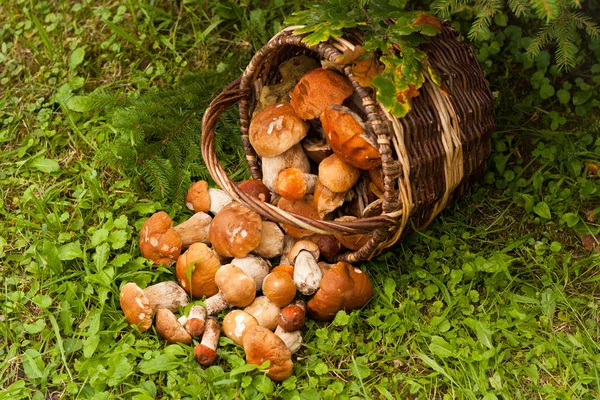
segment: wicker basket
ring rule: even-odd
[[[249,143],[248,134],[251,114],[262,85],[277,83],[279,64],[294,56],[304,54],[323,60],[333,61],[347,49],[362,42],[359,31],[349,31],[343,37],[313,46],[306,46],[302,41],[303,36],[291,33],[296,27],[291,27],[274,36],[252,59],[242,76],[233,82],[215,98],[206,111],[202,124],[202,153],[211,175],[218,185],[236,199],[269,220],[289,224],[323,234],[370,234],[370,240],[359,250],[339,255],[337,260],[351,262],[370,259],[396,243],[408,233],[426,227],[454,196],[461,194],[484,170],[491,148],[490,136],[494,127],[492,94],[471,48],[461,40],[459,34],[445,23],[442,32],[431,38],[421,47],[427,54],[427,61],[444,82],[441,86],[434,84],[426,73],[426,82],[420,89],[420,95],[413,99],[413,108],[404,118],[398,119],[389,114],[376,100],[372,89],[359,86],[354,78],[350,66],[344,67],[342,71],[351,81],[356,93],[361,97],[367,117],[366,124],[377,137],[378,149],[382,156],[385,191],[374,215],[349,222],[314,220],[290,213],[245,194],[230,180],[217,159],[214,146],[215,126],[219,116],[226,109],[239,101],[241,131],[249,168],[253,178],[261,179],[260,160]]]

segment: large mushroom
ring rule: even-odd
[[[267,360],[271,362],[268,368],[267,376],[275,381],[281,381],[289,377],[292,373],[293,367],[293,363],[291,359],[292,353],[281,339],[268,329],[260,326],[254,326],[247,329],[243,336],[243,345],[246,355],[246,360],[248,364],[261,365]]]
[[[262,157],[274,157],[283,153],[298,143],[305,137],[309,127],[307,123],[298,117],[289,103],[278,103],[267,107],[255,115],[250,123],[249,132],[249,141],[258,155]]]
[[[155,326],[158,335],[170,343],[182,343],[189,344],[192,340],[191,336],[181,324],[175,315],[169,310],[165,308],[159,308],[156,313]]]
[[[178,234],[184,248],[188,247],[194,243],[199,243],[210,244],[209,239],[209,229],[212,221],[212,217],[204,212],[196,212],[194,215],[182,223],[175,226],[173,228]]]
[[[195,298],[207,297],[216,294],[218,290],[215,280],[215,275],[221,264],[210,248],[206,245],[202,243],[195,243],[190,246],[186,252],[181,255],[177,261],[176,270],[176,275],[181,287]]]
[[[382,164],[381,156],[377,148],[376,140],[373,134],[369,132],[359,116],[346,107],[338,105],[332,105],[325,110],[321,116],[321,121],[325,136],[334,152],[345,162],[357,168],[367,170],[375,168]]]
[[[325,273],[320,283],[320,288],[315,295],[307,304],[308,313],[314,319],[320,321],[329,321],[333,319],[338,311],[342,310],[349,311],[362,307],[369,301],[373,294],[373,286],[370,280],[366,274],[358,268],[344,262],[339,262]]]
[[[221,255],[227,257],[245,257],[259,245],[261,240],[262,222],[260,215],[249,209],[237,202],[232,202],[223,208],[214,218],[210,226],[209,237],[214,249]]]
[[[283,232],[277,223],[269,221],[263,221],[260,244],[251,252],[261,257],[268,259],[280,256],[282,255],[284,244],[284,234]]]
[[[258,322],[254,316],[242,310],[233,310],[226,315],[223,321],[222,328],[225,335],[237,344],[242,346],[242,339],[245,332],[248,328],[258,325]]]
[[[360,170],[343,161],[336,153],[324,159],[319,165],[319,172],[318,176],[319,182],[332,192],[337,193],[344,193],[353,187],[360,177]]]
[[[147,259],[154,262],[155,265],[171,265],[176,261],[180,254],[182,246],[182,242],[178,234],[173,228],[173,222],[166,212],[161,211],[154,214],[144,222],[141,230],[139,244],[140,250],[143,256]]]
[[[287,272],[281,271],[273,271],[265,277],[262,285],[262,289],[265,296],[279,307],[283,307],[287,305],[295,298],[296,292],[296,287],[294,281]]]
[[[281,308],[274,303],[265,296],[259,296],[248,306],[243,310],[253,316],[254,316],[260,325],[268,329],[273,330],[277,327],[277,322]]]
[[[318,118],[327,107],[334,104],[340,104],[353,93],[353,88],[349,80],[342,75],[334,71],[326,69],[319,68],[307,72],[300,80],[292,92],[291,97],[291,105],[300,118],[307,120]]]

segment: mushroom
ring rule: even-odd
[[[250,277],[254,279],[256,286],[256,291],[260,291],[262,289],[262,285],[264,278],[268,275],[271,264],[268,261],[262,258],[253,255],[249,255],[242,258],[235,258],[231,260],[231,264],[237,267],[245,274]]]
[[[227,193],[220,189],[209,188],[208,192],[210,200],[210,205],[209,212],[213,214],[213,215],[217,215],[222,209],[233,201],[233,199]]]
[[[305,173],[295,168],[287,168],[280,172],[276,181],[276,192],[283,197],[289,200],[295,200],[300,199],[306,195],[314,192],[317,179],[317,175]]]
[[[153,311],[159,307],[163,307],[175,312],[180,307],[185,307],[188,303],[188,297],[186,292],[174,281],[165,281],[146,287],[142,292],[147,299]]]
[[[310,71],[303,76],[293,90],[291,96],[291,105],[299,117],[306,120],[318,118],[327,107],[334,104],[340,104],[353,93],[353,88],[349,80],[344,76],[331,70],[319,68]]]
[[[303,198],[298,200],[289,200],[282,198],[278,201],[278,206],[281,210],[300,215],[312,219],[318,219],[318,214],[314,204],[314,199],[312,195],[308,195]],[[281,224],[282,227],[287,234],[298,239],[310,236],[315,233],[307,229],[298,228],[289,224]]]
[[[197,361],[204,366],[209,366],[213,364],[216,359],[217,355],[216,351],[220,334],[220,327],[218,321],[214,318],[207,318],[206,324],[204,332],[200,343],[194,347],[194,355]]]
[[[295,168],[305,173],[309,173],[311,169],[310,162],[303,150],[300,144],[294,145],[286,151],[273,157],[262,157],[262,178],[263,182],[270,191],[277,193],[277,189],[276,185],[277,179],[281,171],[288,168]]]
[[[307,307],[309,315],[314,319],[320,321],[328,321],[332,320],[337,312],[341,310],[350,311],[362,307],[369,301],[373,294],[373,286],[370,280],[366,274],[358,268],[344,262],[339,262],[326,272],[323,277],[320,284],[320,288],[312,299],[308,302]]]
[[[195,305],[190,308],[184,324],[187,331],[191,336],[197,336],[201,335],[204,331],[205,327],[206,315],[207,313],[205,307],[199,305]]]
[[[185,201],[186,207],[192,211],[197,212],[208,212],[210,208],[210,200],[208,192],[208,184],[205,180],[201,180],[191,185],[185,197]]]
[[[278,103],[269,106],[257,113],[252,119],[249,129],[249,140],[252,146],[258,155],[262,157],[274,157],[283,153],[298,143],[305,137],[309,127],[307,123],[297,116],[292,106],[288,103]]]
[[[139,247],[144,258],[154,262],[155,265],[169,265],[173,264],[180,254],[182,246],[182,242],[178,234],[173,228],[173,224],[171,219],[166,212],[161,211],[154,214],[144,222],[140,234]]]
[[[247,275],[239,268],[231,264],[227,264],[220,267],[216,273],[215,277],[215,281],[224,299],[229,305],[237,307],[244,307],[253,302],[256,294],[256,284],[253,278]]]
[[[263,285],[263,292],[266,297],[279,307],[287,306],[295,297],[296,293],[296,287],[294,281],[287,272],[281,271],[273,271],[264,278]]]
[[[223,321],[222,328],[225,335],[237,344],[242,346],[242,338],[246,329],[258,325],[258,322],[254,316],[242,310],[233,310],[226,315]]]
[[[209,230],[212,220],[211,216],[203,212],[196,212],[194,215],[184,222],[178,225],[173,228],[179,236],[183,247],[187,247],[194,243],[199,243],[210,244],[209,239]]]
[[[339,157],[335,154],[332,155],[323,160],[319,165],[319,182],[328,189],[335,193],[344,193],[353,187],[360,177],[360,170],[346,163]]]
[[[302,146],[306,155],[314,162],[318,164],[333,153],[330,145],[325,139],[315,138],[311,137],[311,138],[306,137],[302,142]]]
[[[293,277],[294,267],[290,265],[284,264],[280,264],[280,265],[273,268],[271,272],[279,272],[279,271],[287,273],[293,280]]]
[[[360,234],[346,235],[335,233],[334,235],[336,239],[338,239],[341,244],[347,248],[355,251],[361,248],[367,243],[370,238],[370,234]],[[357,218],[353,216],[344,216],[336,219],[335,221],[345,222],[349,222],[354,220]]]
[[[176,316],[169,310],[165,308],[158,308],[156,312],[155,323],[156,331],[160,337],[171,343],[183,343],[188,344],[192,342],[192,337],[180,323]]]
[[[299,330],[288,332],[284,330],[279,326],[275,329],[274,334],[277,336],[283,341],[292,354],[297,352],[300,348],[303,341],[301,334]]]
[[[176,270],[176,275],[181,287],[194,298],[200,298],[206,296],[212,296],[218,292],[218,288],[215,282],[215,275],[217,271],[221,266],[220,262],[209,247],[202,243],[194,243],[181,255],[177,261]]]
[[[375,168],[382,164],[381,156],[377,148],[377,144],[374,135],[369,132],[359,116],[346,107],[339,105],[332,105],[325,110],[320,118],[326,138],[334,152],[345,162],[357,168],[367,170]]]
[[[260,200],[264,202],[269,203],[271,199],[271,194],[268,188],[264,184],[261,180],[257,179],[251,179],[243,181],[238,185],[239,189],[247,194]]]
[[[318,214],[319,218],[324,219],[327,215],[331,213],[340,207],[344,202],[346,198],[346,192],[338,193],[333,192],[330,190],[319,181],[317,181],[314,192],[314,204]]]
[[[120,293],[120,305],[128,324],[137,325],[139,331],[143,332],[149,329],[152,324],[152,320],[153,310],[143,291],[134,283],[130,282],[123,286]]]
[[[284,234],[283,232],[277,223],[269,221],[263,221],[261,237],[261,240],[258,246],[251,252],[261,257],[268,259],[280,256],[282,255],[284,243]]]
[[[335,236],[331,235],[326,235],[316,234],[309,237],[308,240],[312,241],[319,247],[320,255],[323,258],[327,260],[333,260],[335,256],[339,253],[342,247],[341,243]]]
[[[368,170],[368,174],[370,181],[370,183],[374,185],[378,192],[375,192],[372,187],[371,189],[378,197],[385,192],[383,168],[381,166]]]
[[[299,331],[303,327],[305,322],[306,308],[306,303],[302,300],[297,300],[281,309],[280,313],[278,317],[278,326],[282,329],[287,332]]]
[[[303,294],[308,295],[312,295],[318,290],[322,275],[320,268],[318,266],[318,260],[320,253],[318,246],[314,242],[306,240],[300,240],[294,245],[290,253],[290,259],[293,260],[294,268],[294,282],[298,290]]]
[[[230,257],[245,257],[260,244],[262,227],[262,221],[260,216],[253,211],[236,202],[232,202],[221,210],[214,218],[210,226],[209,237],[214,249],[223,256]]]
[[[282,340],[271,331],[261,326],[255,326],[247,329],[243,337],[242,343],[246,354],[246,361],[248,364],[261,365],[264,361],[269,360],[270,364],[267,371],[267,376],[275,381],[281,381],[289,377],[292,373],[293,367],[293,363],[291,359],[291,352]]]
[[[246,312],[254,316],[258,320],[259,325],[271,330],[275,329],[277,325],[277,322],[280,311],[280,307],[279,307],[271,301],[265,296],[259,296],[248,306],[243,310]]]

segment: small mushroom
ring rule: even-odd
[[[196,212],[194,215],[184,222],[178,225],[173,228],[180,237],[183,247],[187,247],[195,243],[199,243],[210,244],[209,237],[209,230],[212,220],[211,216],[203,212]]]
[[[318,118],[327,107],[334,104],[342,104],[344,100],[352,94],[354,90],[349,80],[344,76],[332,70],[317,68],[306,73],[300,80],[292,92],[291,97],[291,105],[300,118],[307,120]]]
[[[288,348],[292,354],[297,352],[300,348],[303,341],[301,334],[299,330],[288,332],[284,330],[279,326],[275,329],[274,334],[277,336],[283,341]]]
[[[268,188],[264,184],[261,180],[257,179],[251,179],[243,181],[238,185],[239,189],[247,194],[260,200],[264,202],[269,203],[271,199],[271,194]]]
[[[139,331],[143,332],[149,329],[152,324],[153,309],[141,288],[138,287],[137,284],[130,282],[123,286],[120,293],[120,305],[128,324],[137,325]]]
[[[357,168],[367,170],[375,168],[382,164],[381,155],[378,150],[375,136],[369,132],[359,116],[346,107],[339,105],[332,105],[325,110],[320,118],[325,135],[333,150],[343,161]]]
[[[242,346],[242,340],[245,330],[251,327],[258,325],[258,322],[254,316],[242,310],[233,310],[226,315],[223,321],[222,328],[225,335],[237,344]]]
[[[269,221],[263,221],[261,240],[258,246],[251,252],[261,257],[268,259],[280,256],[282,255],[284,243],[284,234],[283,232],[277,223]]]
[[[254,316],[258,320],[259,325],[271,330],[275,329],[277,325],[277,322],[280,311],[280,307],[279,307],[271,301],[265,296],[260,296],[255,298],[255,299],[249,306],[244,309],[244,311]]]
[[[287,305],[295,298],[296,292],[296,287],[294,281],[287,272],[280,271],[274,271],[267,275],[264,279],[262,287],[263,292],[266,297],[279,307],[283,307]]]
[[[320,288],[315,295],[307,304],[308,314],[314,319],[320,321],[329,321],[333,319],[338,311],[343,310],[350,311],[362,307],[369,301],[373,294],[373,286],[367,275],[359,269],[347,263],[339,262],[326,272],[320,284]]]
[[[318,266],[318,260],[320,253],[318,246],[313,242],[306,240],[302,240],[295,243],[290,253],[290,257],[293,261],[294,265],[294,282],[298,290],[303,294],[308,295],[312,295],[318,290],[322,275],[320,268]]]
[[[313,242],[319,247],[320,255],[323,258],[328,261],[333,260],[336,255],[341,251],[342,245],[336,237],[332,235],[328,235],[314,234],[307,239]]]
[[[360,177],[360,170],[346,163],[339,157],[335,154],[332,155],[323,160],[319,165],[319,182],[328,189],[335,193],[344,193],[353,187]]]
[[[205,307],[198,305],[193,305],[190,309],[186,318],[184,325],[188,333],[192,336],[197,336],[201,335],[204,331],[205,327],[206,315],[207,313]]]
[[[155,323],[156,331],[160,337],[171,343],[183,343],[188,344],[192,342],[192,337],[180,323],[176,316],[169,310],[165,308],[158,308],[156,312]]]
[[[215,282],[215,275],[217,271],[221,266],[220,262],[209,247],[202,243],[195,243],[190,246],[186,252],[181,255],[177,261],[176,270],[176,275],[181,287],[193,297],[198,298],[212,296],[218,292],[218,288]]]
[[[366,244],[370,238],[370,234],[360,234],[346,235],[335,233],[334,235],[339,241],[342,245],[351,250],[358,250]],[[349,222],[354,220],[357,218],[353,216],[344,216],[336,219],[335,221],[345,222]]]
[[[283,197],[289,200],[295,200],[303,198],[307,194],[313,193],[315,189],[315,185],[317,181],[317,175],[305,173],[295,168],[287,168],[280,172],[276,181],[276,192]]]
[[[210,226],[209,237],[214,249],[223,256],[228,257],[245,257],[260,244],[262,227],[262,221],[259,215],[237,202],[233,202],[223,208],[214,218]]]
[[[208,212],[210,208],[210,200],[208,192],[208,184],[205,180],[201,180],[191,185],[185,197],[185,201],[186,207],[192,211],[197,212]]]
[[[140,234],[139,247],[144,258],[154,262],[155,265],[169,265],[173,264],[180,254],[182,246],[182,242],[178,234],[173,228],[173,222],[166,212],[161,211],[154,214],[144,222]]]
[[[248,328],[244,334],[242,342],[246,356],[246,362],[249,364],[260,365],[267,360],[271,361],[266,375],[274,381],[281,381],[289,377],[292,373],[293,367],[293,363],[291,359],[291,352],[283,341],[271,331],[261,326],[256,326]]]
[[[272,192],[277,193],[277,179],[282,170],[289,168],[294,168],[306,173],[310,173],[310,161],[302,149],[301,144],[296,144],[284,152],[272,157],[262,157],[262,180],[266,187]]]
[[[199,363],[204,366],[210,366],[215,362],[217,355],[216,351],[218,344],[220,333],[220,327],[218,321],[214,318],[208,318],[206,321],[206,326],[200,343],[194,347],[194,356]]]
[[[303,327],[305,322],[306,308],[306,303],[302,300],[297,300],[281,309],[278,319],[278,326],[282,329],[287,332],[299,331]]]
[[[336,193],[330,190],[319,181],[317,181],[314,192],[314,204],[318,214],[319,218],[324,219],[331,213],[341,207],[344,202],[346,198],[346,192]]]
[[[309,127],[307,123],[297,116],[292,106],[288,103],[277,103],[269,106],[260,111],[252,119],[249,129],[249,140],[252,146],[258,155],[262,157],[272,157],[280,155],[298,143],[305,137]]]
[[[231,264],[237,267],[245,274],[255,280],[256,287],[256,291],[260,291],[262,288],[262,284],[265,277],[269,272],[271,266],[269,262],[261,257],[257,257],[253,255],[249,255],[242,258],[235,258],[231,260]]]
[[[298,200],[288,200],[284,198],[281,198],[278,203],[278,207],[282,210],[300,215],[312,219],[318,219],[318,214],[314,204],[314,200],[312,195],[308,195],[303,198]],[[307,229],[298,228],[288,224],[281,224],[286,233],[291,236],[298,239],[310,236],[315,233]]]
[[[231,264],[227,264],[220,267],[216,273],[215,277],[215,281],[220,291],[223,295],[224,300],[229,304],[236,307],[244,307],[249,305],[254,300],[256,293],[256,284],[253,278],[247,275],[239,268]]]

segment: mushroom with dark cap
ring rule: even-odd
[[[307,195],[303,198],[298,200],[290,200],[283,198],[278,201],[278,206],[281,210],[300,215],[312,219],[318,219],[318,214],[314,204],[314,199],[312,195]],[[297,239],[310,236],[315,233],[310,230],[296,227],[289,224],[281,224],[285,232],[289,235]]]
[[[215,282],[215,275],[217,271],[221,266],[220,262],[209,247],[202,243],[194,243],[189,247],[187,251],[180,256],[177,262],[176,271],[176,275],[179,282],[182,287],[195,298],[200,298],[206,296],[212,296],[218,292],[218,288]],[[191,268],[191,275],[187,270]]]
[[[142,255],[147,259],[154,262],[157,265],[170,265],[174,263],[180,254],[182,246],[182,242],[178,234],[173,228],[173,222],[166,212],[161,211],[154,214],[148,219],[144,223],[141,230],[139,244]]]
[[[156,312],[155,323],[156,332],[161,337],[170,343],[183,343],[188,344],[192,342],[192,337],[180,323],[176,316],[169,310],[165,308],[158,308]]]
[[[367,243],[370,238],[370,234],[357,234],[347,235],[336,233],[334,235],[336,239],[338,239],[341,244],[347,248],[355,251],[361,248]],[[335,221],[344,222],[349,222],[354,221],[357,217],[347,215],[336,219]]]
[[[292,353],[281,339],[268,329],[260,326],[254,326],[246,330],[243,337],[243,345],[246,355],[246,360],[248,364],[261,365],[268,359],[270,362],[267,372],[267,376],[275,381],[281,381],[289,377],[292,373],[293,367],[293,363],[291,359]]]
[[[306,303],[302,300],[297,300],[281,309],[278,319],[278,326],[282,328],[284,331],[291,332],[300,330],[304,326],[306,313]]]
[[[364,306],[371,298],[373,294],[373,286],[370,280],[366,274],[358,268],[344,262],[339,262],[325,273],[320,283],[320,288],[315,295],[307,304],[308,314],[314,319],[320,321],[328,321],[333,320],[337,312],[341,310],[350,311]]]
[[[260,244],[261,239],[262,223],[260,215],[237,202],[232,202],[221,210],[214,218],[210,226],[209,237],[214,249],[223,256],[228,257],[245,257]]]
[[[241,191],[264,202],[269,203],[271,199],[271,194],[269,190],[261,180],[257,179],[249,179],[251,180],[246,180],[238,184],[238,186]]]
[[[206,324],[204,332],[200,343],[194,347],[194,356],[199,363],[204,366],[210,366],[215,362],[217,355],[216,351],[218,344],[220,333],[220,327],[218,321],[214,318],[207,318]]]

